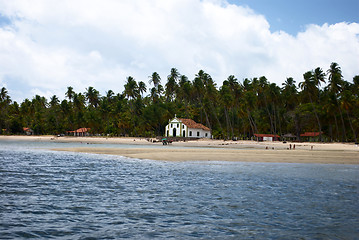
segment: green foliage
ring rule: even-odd
[[[91,128],[92,134],[101,134],[107,136],[132,136],[153,137],[163,135],[165,126],[174,115],[183,118],[190,118],[211,128],[214,137],[227,139],[236,138],[249,139],[256,133],[269,133],[281,135],[291,133],[297,136],[304,132],[323,131],[326,139],[330,141],[357,141],[359,130],[359,76],[354,76],[352,83],[343,79],[341,69],[337,63],[332,63],[326,73],[320,67],[303,74],[303,80],[299,81],[298,89],[293,78],[287,78],[281,87],[269,82],[264,76],[258,78],[244,79],[241,83],[235,76],[231,75],[218,87],[210,75],[202,70],[197,73],[192,81],[187,76],[181,75],[175,67],[171,69],[165,84],[161,85],[161,78],[156,71],[149,78],[149,87],[142,81],[138,82],[130,75],[126,80],[123,93],[115,93],[109,89],[103,97],[94,87],[89,86],[84,93],[75,93],[72,87],[68,87],[64,95],[67,99],[61,100],[56,96],[52,96],[48,101],[45,97],[36,95],[32,100],[26,99],[20,104],[12,101],[5,87],[0,90],[0,134],[23,134],[23,127],[29,127],[37,134],[59,134],[82,127]]]

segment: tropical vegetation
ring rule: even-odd
[[[37,95],[20,103],[12,101],[5,86],[1,89],[0,98],[0,126],[1,134],[23,134],[23,127],[29,127],[37,134],[60,134],[83,127],[90,128],[92,133],[100,135],[153,137],[163,135],[165,124],[176,115],[183,118],[190,118],[207,126],[212,129],[212,133],[215,138],[230,139],[234,138],[249,139],[256,133],[267,133],[281,135],[291,133],[299,139],[302,132],[322,132],[321,141],[353,141],[357,142],[359,130],[359,75],[353,77],[352,81],[344,80],[340,66],[336,63],[332,63],[327,71],[317,68],[303,74],[303,78],[296,86],[296,81],[290,77],[280,86],[274,83],[270,83],[265,76],[240,81],[231,74],[219,87],[209,74],[200,70],[191,81],[187,76],[180,74],[176,68],[172,68],[165,82],[156,71],[150,75],[147,81],[138,81],[132,76],[127,77],[123,93],[115,93],[109,89],[103,96],[94,88],[89,86],[84,93],[74,91],[72,87],[68,87],[63,100],[55,95],[48,99],[42,96]]]

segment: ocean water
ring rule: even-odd
[[[125,158],[126,157],[50,151],[49,148],[65,146],[60,144],[0,141],[0,239],[118,239],[122,238],[135,239],[359,239],[359,166],[355,165],[254,163],[212,162],[166,162]]]

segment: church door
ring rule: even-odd
[[[173,131],[173,137],[176,137],[176,128],[174,128]]]

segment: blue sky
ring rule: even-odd
[[[198,70],[203,70],[211,75],[219,87],[229,75],[235,75],[239,81],[248,78],[266,76],[269,82],[274,82],[280,86],[288,77],[293,77],[297,84],[302,81],[304,72],[320,67],[326,72],[332,62],[337,62],[342,69],[344,78],[349,81],[359,73],[359,29],[358,10],[359,0],[314,0],[310,1],[258,0],[141,0],[120,1],[114,0],[32,0],[0,0],[0,87],[6,87],[12,99],[20,102],[26,98],[31,98],[37,94],[49,98],[55,94],[62,100],[68,86],[72,86],[76,92],[83,92],[90,86],[94,87],[103,95],[110,89],[117,93],[121,93],[127,77],[132,76],[138,81],[144,81],[149,88],[148,77],[155,71],[159,73],[165,86],[167,76],[173,66],[192,81]]]
[[[305,30],[306,25],[313,24],[323,25],[324,23],[333,24],[340,22],[359,22],[359,0],[282,0],[231,0],[228,2],[238,5],[246,5],[258,13],[264,15],[270,24],[271,31],[285,31],[293,35]]]

